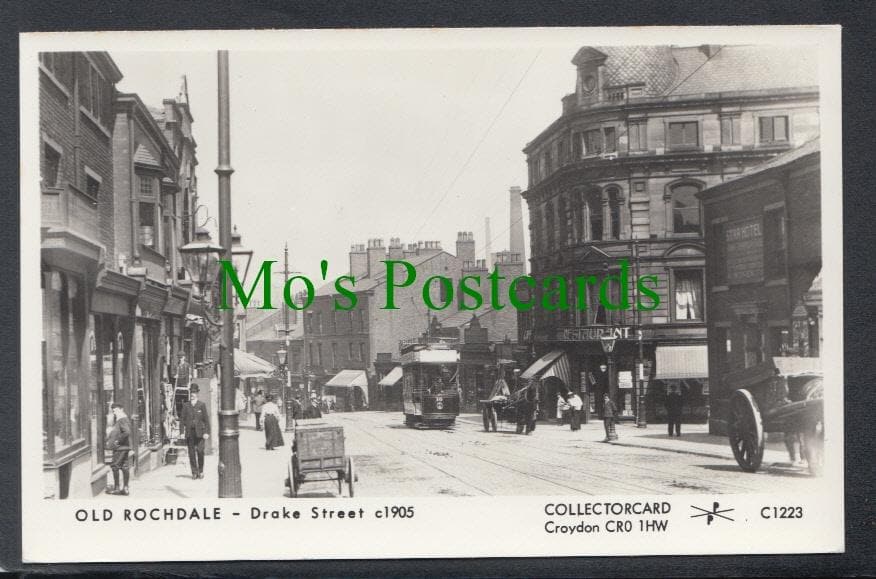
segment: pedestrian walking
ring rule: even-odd
[[[205,403],[199,400],[199,388],[198,384],[192,384],[190,391],[190,401],[183,406],[182,415],[182,423],[185,433],[187,448],[193,479],[203,478],[204,456],[205,443],[210,434],[210,420]]]
[[[613,440],[617,440],[617,435],[615,429],[615,424],[618,411],[615,403],[611,400],[610,395],[606,393],[603,400],[603,420],[606,437],[604,443]]]
[[[110,465],[115,486],[107,494],[129,496],[129,467],[128,458],[131,447],[131,442],[130,438],[132,430],[131,423],[122,405],[118,403],[112,403],[111,409],[114,419],[114,423],[105,441],[105,447],[112,451],[112,460]],[[123,486],[120,488],[119,472],[120,470],[123,478]]]
[[[529,421],[529,417],[531,413],[531,404],[527,398],[525,391],[519,394],[519,400],[516,405],[516,434],[523,434],[526,432]]]
[[[310,400],[307,407],[304,412],[304,418],[309,419],[321,418],[322,414],[319,402],[315,393],[312,392]]]
[[[280,409],[274,401],[273,395],[268,395],[261,409],[264,421],[265,443],[266,450],[273,450],[277,447],[284,446],[284,440],[279,425]]]
[[[583,406],[583,401],[577,393],[572,392],[567,401],[570,407],[570,422],[571,430],[574,431],[580,430],[581,426],[581,414]]]
[[[529,410],[527,416],[526,434],[528,435],[535,431],[539,407],[538,384],[531,381],[526,393],[527,400],[529,401]]]
[[[673,429],[676,436],[681,436],[681,419],[683,403],[683,396],[679,385],[672,383],[669,387],[665,404],[667,413],[668,436],[673,436]]]
[[[262,427],[261,422],[262,408],[265,402],[265,397],[262,390],[258,390],[256,394],[253,399],[252,410],[255,416],[256,431],[261,431]]]
[[[295,395],[295,396],[292,402],[292,408],[293,414],[292,418],[295,420],[299,420],[303,418],[303,407],[300,399],[300,395]]]

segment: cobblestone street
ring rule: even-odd
[[[353,457],[359,478],[355,488],[356,496],[386,496],[390,497],[503,495],[724,493],[773,492],[780,484],[783,493],[815,492],[821,479],[812,478],[804,467],[791,466],[781,442],[768,444],[762,469],[753,474],[740,471],[725,438],[707,435],[705,425],[686,425],[682,438],[668,438],[659,423],[640,430],[630,423],[618,425],[619,441],[604,444],[602,422],[591,422],[574,434],[564,425],[541,423],[530,437],[514,434],[514,424],[500,422],[498,433],[484,433],[479,415],[461,415],[451,430],[418,430],[404,426],[400,413],[386,412],[329,413],[323,421],[344,426],[347,454]],[[263,433],[255,431],[251,418],[241,427],[240,446],[244,497],[289,496],[284,484],[291,443],[290,433],[284,433],[286,445],[271,452],[264,449]],[[132,482],[132,497],[215,497],[217,492],[217,453],[206,457],[205,479],[192,481],[186,455],[181,455],[177,464],[161,467]],[[335,482],[313,482],[301,486],[301,497],[332,497],[338,495]]]

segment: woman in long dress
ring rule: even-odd
[[[276,447],[284,446],[284,441],[281,430],[279,426],[280,409],[274,401],[272,395],[266,396],[266,401],[261,410],[264,426],[265,438],[266,442],[265,445],[267,450],[272,450]]]

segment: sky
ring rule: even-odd
[[[239,50],[230,52],[232,215],[245,245],[255,251],[253,263],[275,259],[282,269],[284,241],[290,245],[290,269],[319,280],[321,259],[329,260],[328,279],[347,273],[349,245],[377,238],[401,237],[403,243],[436,239],[453,254],[457,231],[473,231],[479,259],[484,257],[484,217],[491,219],[492,252],[509,248],[509,188],[515,184],[526,190],[526,163],[522,148],[561,114],[561,98],[575,89],[575,67],[569,62],[584,40],[547,45],[489,46],[439,44],[356,48],[348,43],[341,47],[277,51]],[[117,89],[137,93],[148,106],[159,106],[164,98],[177,97],[184,74],[187,78],[198,160],[199,200],[216,219],[217,166],[217,68],[215,51],[166,52],[153,48],[149,51],[109,51],[124,76]],[[206,225],[215,231],[215,220]]]

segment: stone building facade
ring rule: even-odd
[[[581,48],[572,60],[577,70],[576,90],[562,99],[562,115],[524,147],[529,169],[529,187],[523,194],[530,212],[531,272],[537,278],[559,274],[575,287],[574,277],[619,275],[621,260],[628,261],[630,278],[654,276],[659,305],[637,311],[635,282],[622,289],[619,283],[608,283],[609,300],[618,304],[621,291],[629,291],[631,309],[611,310],[602,306],[597,291],[590,285],[567,310],[547,311],[540,307],[521,317],[522,334],[534,357],[556,350],[564,351],[571,367],[569,389],[582,390],[593,413],[600,413],[602,393],[609,390],[622,414],[631,418],[639,413],[639,394],[645,397],[649,419],[664,418],[663,397],[667,384],[680,383],[686,395],[685,420],[706,421],[708,414],[708,377],[706,346],[705,240],[702,213],[697,194],[818,135],[819,127],[816,57],[803,50],[764,46],[621,46]],[[601,336],[617,337],[611,356],[603,349]],[[642,349],[642,369],[636,367]]]

